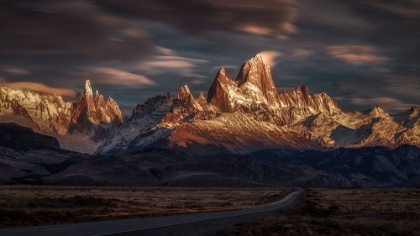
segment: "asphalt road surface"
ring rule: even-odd
[[[96,222],[79,223],[56,225],[14,228],[0,229],[0,236],[43,236],[47,235],[70,236],[90,236],[109,235],[121,233],[125,233],[171,226],[198,222],[253,214],[285,209],[294,204],[298,199],[303,190],[299,189],[298,191],[291,193],[281,200],[261,207],[240,210],[216,212],[178,215],[133,219]]]

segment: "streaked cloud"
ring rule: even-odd
[[[236,30],[247,33],[257,35],[270,35],[272,34],[272,30],[269,28],[261,26],[247,25],[243,25],[235,28]]]
[[[261,2],[252,0],[232,0],[228,1],[220,0],[197,0],[193,1],[187,0],[172,1],[160,0],[127,1],[109,0],[102,0],[97,3],[111,12],[123,15],[129,15],[141,19],[163,22],[169,24],[173,25],[190,33],[202,32],[207,30],[236,31],[244,32],[250,34],[275,36],[293,33],[296,33],[297,30],[293,23],[297,16],[297,12],[298,0],[265,0]]]
[[[179,74],[188,77],[202,77],[202,76],[194,72],[194,68],[199,64],[203,63],[207,63],[208,61],[200,59],[189,58],[172,55],[166,55],[164,56],[156,56],[151,59],[147,61],[139,62],[136,68],[150,75],[156,75],[164,73],[168,73]],[[173,54],[173,52],[170,53]]]
[[[2,86],[9,87],[9,88],[33,91],[49,94],[53,94],[65,97],[75,97],[78,93],[74,90],[73,90],[66,88],[54,88],[40,83],[30,82],[10,82],[12,83],[4,82],[6,83],[0,81]]]
[[[66,58],[80,57],[75,62],[85,63],[90,60],[105,59],[111,59],[117,57],[124,59],[132,53],[137,53],[138,57],[150,54],[151,43],[147,34],[142,28],[138,21],[130,18],[116,16],[107,12],[92,2],[86,1],[27,1],[0,1],[0,30],[3,36],[0,42],[0,54],[19,54],[33,56],[52,56],[57,60],[57,55],[62,55]],[[122,39],[117,41],[110,39]]]
[[[384,80],[383,81],[385,85],[381,90],[387,93],[395,95],[399,97],[403,97],[411,99],[413,101],[420,101],[420,73],[415,73],[411,74],[402,74],[404,75],[397,74],[393,74],[384,76]]]
[[[94,82],[97,84],[101,84],[119,86],[141,86],[148,85],[146,86],[155,85],[155,82],[151,80],[145,76],[127,72],[119,69],[110,68],[92,67],[94,68],[89,68],[89,72],[93,74],[90,75],[99,78]]]
[[[416,0],[412,0],[394,1],[392,2],[380,0],[369,0],[371,1],[367,1],[364,3],[373,6],[382,10],[390,12],[397,15],[413,19],[420,19],[420,1]]]
[[[308,57],[312,55],[313,55],[313,51],[305,49],[297,49],[293,50],[293,51],[291,55],[292,58],[301,59]]]
[[[282,56],[283,55],[279,52],[275,51],[263,51],[259,53],[258,53],[263,59],[263,60],[265,64],[271,67],[273,67],[277,64],[276,60],[277,58]]]
[[[385,57],[375,56],[374,54],[376,50],[375,47],[366,45],[337,45],[335,46],[330,46],[326,48],[327,53],[338,59],[342,60],[355,65],[368,64],[381,64],[388,61],[389,59]]]
[[[158,53],[161,54],[168,56],[174,55],[174,51],[168,48],[160,47],[161,46],[156,46],[155,48]]]
[[[410,104],[394,98],[388,97],[376,97],[374,98],[353,98],[352,97],[351,102],[356,105],[365,105],[372,106],[372,104],[378,105],[382,108],[387,112],[392,114],[393,113],[401,112],[406,110],[413,106],[416,106],[416,104]]]
[[[30,71],[26,69],[17,67],[9,66],[2,66],[1,68],[0,66],[0,71],[1,71],[8,74],[15,75],[26,75],[30,74]]]
[[[270,55],[273,77],[278,88],[293,88],[298,85],[307,85],[311,92],[323,92],[340,99],[338,103],[345,111],[366,109],[374,105],[374,98],[393,98],[405,104],[417,104],[420,94],[418,70],[420,63],[418,20],[417,13],[420,2],[416,0],[361,0],[343,1],[321,0],[234,0],[230,1],[188,0],[171,1],[167,0],[120,1],[116,0],[76,0],[72,1],[60,0],[0,0],[0,75],[10,82],[37,82],[53,88],[73,88],[80,92],[86,79],[90,79],[95,87],[113,97],[117,102],[134,107],[138,103],[143,102],[149,97],[169,91],[175,93],[184,84],[190,85],[191,91],[208,90],[219,68],[223,65],[231,77],[236,77],[240,64],[260,51],[282,52],[281,58]],[[352,104],[352,98],[367,99],[364,103],[356,100],[357,104],[373,103],[365,105]]]

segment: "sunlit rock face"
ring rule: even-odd
[[[208,93],[208,101],[213,105],[219,108],[222,112],[247,111],[254,111],[263,106],[279,107],[277,90],[271,75],[270,68],[266,65],[264,63],[260,55],[256,55],[256,56],[243,64],[237,77],[234,81],[226,75],[224,68],[220,69]]]
[[[85,89],[75,106],[69,128],[69,133],[80,133],[89,135],[94,142],[99,142],[107,137],[108,133],[109,125],[114,125],[122,123],[123,121],[122,113],[117,104],[110,96],[106,103],[103,96],[97,91],[94,97],[89,79],[85,85]]]
[[[253,112],[260,110],[283,111],[287,108],[293,108],[293,111],[285,111],[292,114],[284,114],[286,119],[293,119],[293,116],[303,116],[313,115],[322,112],[331,115],[341,113],[341,111],[337,104],[325,93],[310,95],[307,86],[298,87],[294,90],[289,92],[285,91],[278,93],[270,72],[270,68],[264,64],[261,56],[258,55],[243,64],[236,80],[233,80],[227,76],[223,68],[220,69],[208,93],[208,101],[213,105],[217,107],[223,112],[232,112],[236,111]]]
[[[3,121],[16,119],[29,124],[36,129],[48,132],[56,132],[60,134],[66,134],[70,121],[71,115],[73,111],[73,103],[64,102],[61,97],[57,96],[24,90],[13,89],[0,86],[0,119]]]
[[[94,98],[90,81],[86,81],[85,89],[77,102],[66,102],[59,96],[24,90],[12,89],[5,87],[0,87],[0,121],[5,122],[12,122],[33,128],[35,131],[51,135],[57,138],[60,142],[62,148],[83,152],[92,153],[105,138],[110,127],[119,124],[123,122],[122,114],[116,102],[111,97],[105,102],[103,96],[96,91]]]
[[[108,99],[105,103],[104,97],[97,92],[93,98],[92,88],[89,80],[85,84],[85,89],[82,94],[78,101],[72,117],[72,122],[76,124],[78,123],[78,120],[86,118],[88,120],[93,124],[98,124],[102,123],[109,124],[113,122],[117,122],[122,123],[123,121],[122,114],[116,102],[110,97]]]
[[[306,86],[299,86],[292,90],[278,93],[269,68],[258,54],[243,64],[236,79],[228,77],[224,68],[219,70],[207,94],[207,100],[202,90],[196,98],[186,85],[181,87],[177,95],[168,94],[151,98],[145,104],[139,104],[133,112],[133,116],[122,127],[115,129],[104,144],[97,150],[97,154],[116,154],[124,152],[134,152],[155,147],[181,150],[196,154],[207,155],[222,153],[247,153],[258,150],[275,148],[300,150],[342,147],[385,146],[393,148],[401,144],[411,144],[418,145],[418,108],[394,118],[377,106],[363,113],[344,113],[326,93],[311,94]]]
[[[182,86],[176,95],[168,93],[150,98],[133,109],[131,117],[124,120],[117,104],[112,98],[105,99],[97,90],[94,95],[90,81],[86,81],[85,88],[77,102],[64,102],[61,97],[34,92],[0,87],[0,121],[5,122],[12,122],[31,127],[38,132],[52,135],[60,141],[61,147],[77,151],[109,155],[140,151],[150,148],[168,148],[203,155],[226,153],[235,153],[242,154],[264,149],[286,149],[301,150],[344,147],[353,148],[368,146],[385,146],[391,148],[404,144],[420,146],[420,108],[414,107],[399,114],[391,116],[378,106],[361,113],[357,112],[346,113],[325,93],[311,94],[306,86],[298,86],[294,90],[277,92],[270,70],[259,54],[243,64],[236,79],[229,78],[223,68],[219,70],[206,96],[203,91],[191,91],[187,85]]]
[[[218,108],[207,102],[203,91],[195,98],[187,85],[183,85],[180,89],[176,97],[169,92],[162,96],[157,96],[150,98],[143,104],[138,104],[132,113],[132,115],[123,125],[113,129],[105,142],[97,149],[96,154],[119,154],[128,151],[137,151],[152,147],[166,148],[166,144],[161,144],[168,135],[170,135],[181,126],[191,124],[199,120],[211,120],[222,113]]]

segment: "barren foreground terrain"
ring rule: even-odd
[[[64,187],[42,186],[0,186],[0,227],[7,227],[27,225],[54,224],[69,222],[79,222],[116,219],[166,215],[240,209],[248,208],[276,201],[282,198],[285,194],[294,191],[291,189],[259,189],[255,188],[249,189],[230,189],[224,188],[216,189],[208,188],[204,189],[194,188],[140,188],[118,187]]]
[[[299,204],[295,207],[285,212],[281,212],[275,215],[268,216],[250,223],[237,224],[219,231],[216,235],[292,235],[410,235],[420,235],[420,189],[410,189],[396,188],[394,189],[307,189]]]

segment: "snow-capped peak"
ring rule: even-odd
[[[384,118],[388,118],[391,116],[387,113],[381,108],[377,105],[376,105],[371,109],[367,109],[369,110],[364,111],[364,115],[365,114],[369,115],[375,118],[380,117]]]

